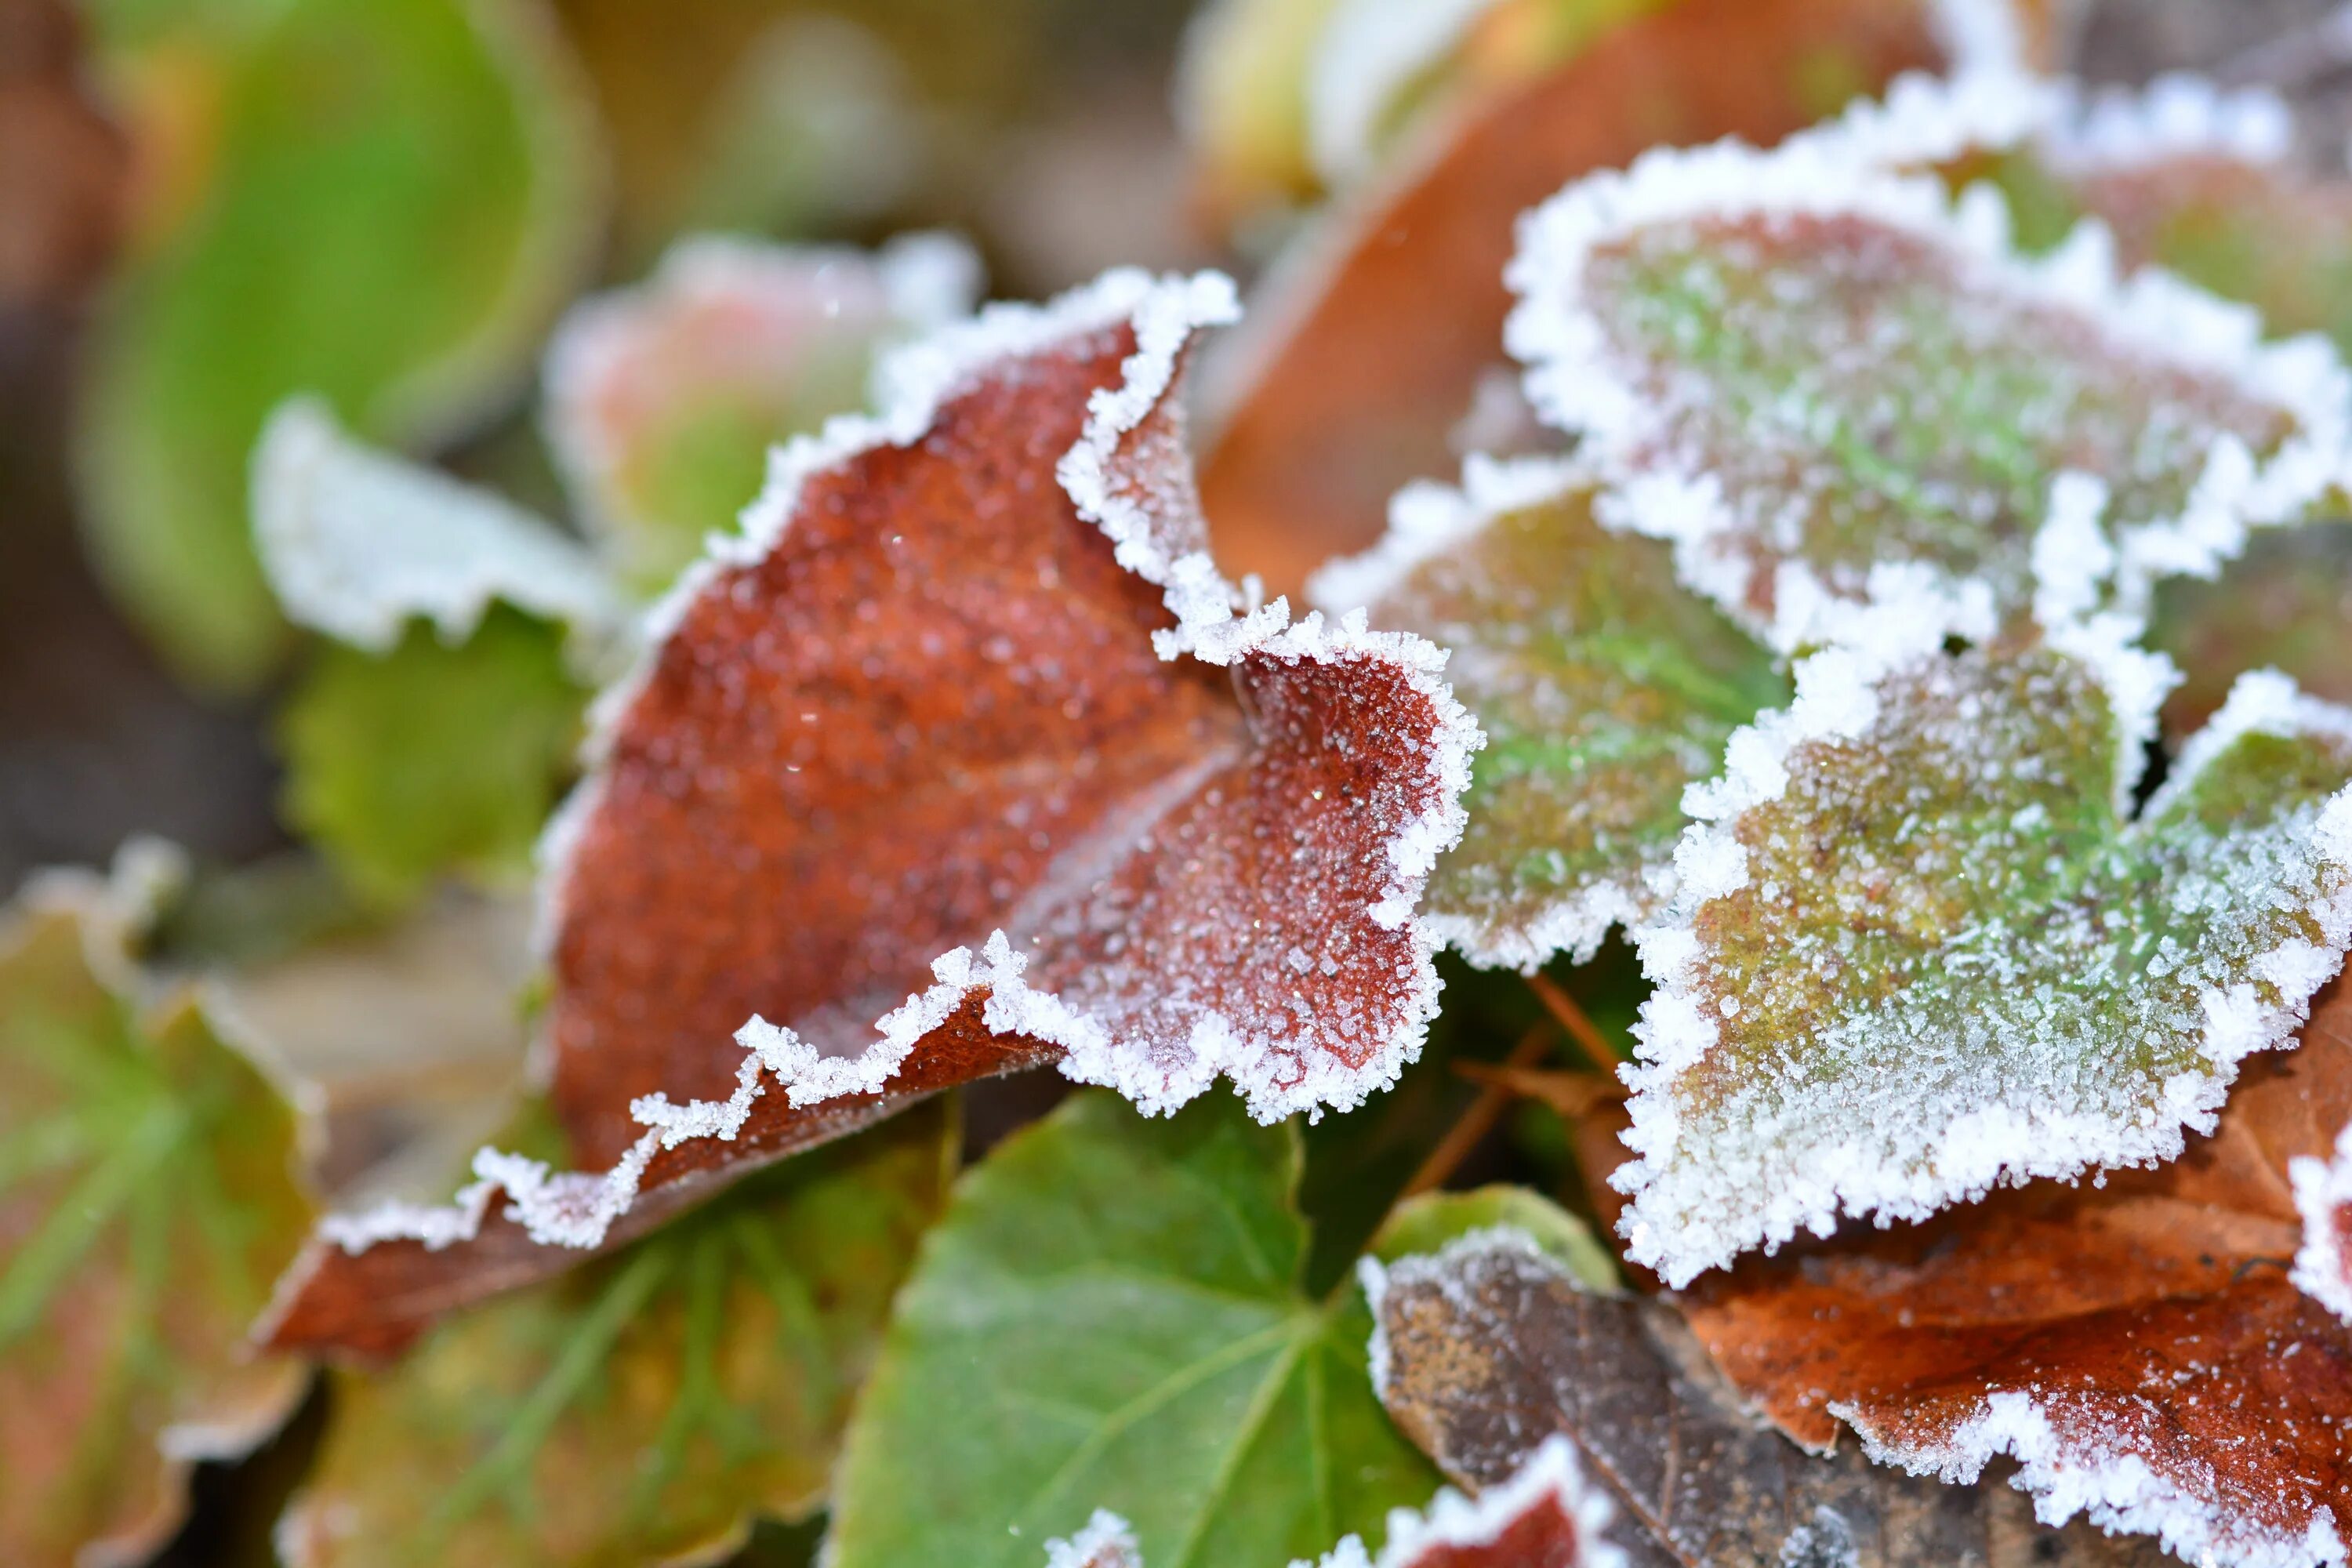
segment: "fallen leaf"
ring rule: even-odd
[[[251,1359],[245,1331],[311,1221],[312,1205],[298,1177],[298,1114],[268,1079],[222,1035],[188,987],[152,993],[123,945],[138,920],[129,889],[79,874],[37,878],[0,921],[0,1559],[35,1568],[139,1561],[169,1536],[184,1511],[187,1472],[197,1459],[237,1458],[263,1441],[292,1411],[309,1381],[301,1366]]]
[[[182,672],[213,686],[250,688],[284,651],[285,635],[254,557],[248,524],[247,460],[267,416],[291,394],[316,390],[367,436],[403,446],[443,437],[509,391],[530,349],[583,268],[595,237],[598,208],[593,128],[561,47],[534,0],[292,0],[257,22],[240,7],[181,8],[173,47],[203,62],[215,100],[210,153],[174,226],[150,237],[117,276],[93,338],[78,455],[90,549],[110,586]]]
[[[1849,97],[1942,57],[1926,5],[1898,0],[1684,0],[1666,11],[1612,29],[1551,73],[1474,105],[1321,224],[1258,303],[1256,334],[1233,343],[1216,405],[1224,409],[1201,477],[1220,558],[1286,591],[1325,560],[1373,546],[1391,494],[1411,479],[1443,477],[1458,462],[1447,435],[1470,410],[1481,379],[1503,362],[1497,348],[1510,301],[1501,281],[1517,216],[1580,174],[1626,163],[1653,143],[1696,143],[1731,134],[1767,143],[1802,128]]]
[[[1294,1202],[1301,1159],[1297,1122],[1255,1127],[1233,1100],[1219,1099],[1150,1121],[1107,1093],[1084,1093],[1009,1139],[961,1179],[946,1218],[927,1237],[853,1425],[835,1494],[829,1559],[840,1568],[1034,1565],[1045,1539],[1071,1532],[1100,1507],[1129,1521],[1143,1563],[1158,1568],[1280,1563],[1322,1551],[1347,1531],[1376,1536],[1389,1508],[1425,1500],[1439,1479],[1390,1425],[1372,1395],[1362,1347],[1372,1328],[1352,1280],[1321,1300],[1301,1289],[1309,1237]]]
[[[1996,192],[1974,187],[1954,206],[1934,177],[1897,173],[1846,135],[1797,137],[1769,154],[1734,145],[1647,155],[1627,174],[1593,175],[1529,216],[1509,277],[1521,300],[1506,331],[1537,412],[1568,434],[1613,492],[1614,525],[1674,542],[1681,576],[1785,652],[1819,639],[1836,603],[1876,596],[1878,573],[1917,564],[1989,595],[1993,614],[2053,616],[2036,601],[2046,525],[2105,523],[2113,539],[2074,549],[2085,574],[2120,569],[2127,595],[2140,579],[2228,557],[2252,525],[2297,521],[2332,491],[2346,460],[2352,379],[2321,340],[2265,343],[2253,314],[2154,273],[2119,279],[2103,231],[2092,225],[2046,258],[2026,258],[2011,245],[2006,205]]]
[[[2300,1230],[2290,1172],[2326,1149],[2352,1111],[2352,992],[2339,984],[2321,1002],[2298,1050],[2251,1063],[2213,1132],[2161,1169],[2112,1174],[2097,1188],[2040,1183],[1892,1233],[1859,1233],[1706,1282],[1684,1305],[1693,1326],[1734,1383],[1802,1444],[1827,1449],[1843,1420],[1881,1462],[1971,1481],[1996,1455],[2011,1455],[2045,1521],[2082,1514],[2106,1530],[2152,1534],[2185,1561],[2291,1564],[2339,1563],[2352,1484],[2352,1334],[2287,1280]]]
[[[961,243],[941,236],[913,236],[869,254],[848,249],[764,246],[719,237],[697,237],[674,245],[647,281],[577,306],[549,347],[545,374],[547,434],[576,508],[623,578],[657,592],[701,552],[708,534],[733,531],[739,513],[758,495],[769,447],[794,435],[816,430],[827,417],[864,407],[875,354],[893,339],[937,327],[971,310],[979,262]]]
[[[2009,1568],[2053,1563],[2085,1568],[2151,1568],[2167,1560],[2147,1542],[2112,1542],[2080,1525],[2057,1532],[2035,1530],[2023,1498],[2000,1487],[1953,1488],[1874,1468],[1854,1450],[1816,1459],[1752,1418],[1666,1304],[1587,1290],[1527,1238],[1491,1229],[1464,1236],[1435,1254],[1397,1259],[1373,1277],[1379,1323],[1374,1366],[1388,1411],[1456,1482],[1475,1491],[1504,1484],[1547,1438],[1564,1434],[1579,1448],[1585,1470],[1615,1504],[1608,1536],[1633,1568]]]
[[[1417,640],[1265,608],[1243,616],[1201,546],[1172,390],[1191,331],[1231,310],[1222,279],[1160,284],[1122,272],[1043,310],[1002,307],[885,365],[907,391],[881,423],[849,421],[785,452],[753,528],[690,574],[660,617],[667,634],[604,710],[596,769],[552,831],[553,1101],[580,1159],[608,1173],[562,1177],[486,1152],[462,1211],[339,1221],[289,1287],[275,1343],[393,1349],[433,1311],[640,1233],[750,1167],[840,1135],[953,1083],[1046,1063],[1168,1110],[1230,1075],[1261,1118],[1360,1102],[1410,1061],[1436,1004],[1431,939],[1412,913],[1430,864],[1456,832],[1474,729],[1433,676],[1442,656]]]
[[[2352,936],[2352,712],[2304,698],[2282,676],[2249,676],[2137,813],[2134,790],[2168,671],[2117,640],[2128,627],[2076,627],[2042,643],[1943,652],[1944,624],[1927,608],[1894,605],[1879,646],[1832,649],[1800,665],[1796,704],[1734,738],[1724,779],[1693,792],[1675,903],[1639,941],[1657,991],[1644,1006],[1627,1142],[1643,1157],[1612,1178],[1633,1199],[1622,1225],[1630,1255],[1677,1287],[1750,1247],[1830,1231],[1840,1214],[1913,1220],[2002,1184],[2177,1157],[2185,1130],[2208,1131],[2244,1058],[2286,1045]]]
[[[1323,567],[1311,590],[1326,610],[1368,605],[1373,626],[1419,633],[1450,650],[1448,681],[1488,737],[1475,763],[1464,839],[1438,861],[1425,900],[1427,924],[1475,963],[1534,971],[1560,952],[1588,963],[1613,925],[1641,923],[1663,905],[1654,888],[1684,829],[1683,790],[1717,773],[1730,733],[1789,695],[1772,655],[1678,582],[1667,545],[1603,525],[1604,504],[1590,474],[1572,461],[1533,459],[1501,465],[1472,459],[1460,489],[1416,484],[1395,498],[1390,533],[1370,554]]]
[[[526,1568],[712,1560],[746,1538],[754,1515],[797,1518],[822,1500],[840,1434],[919,1239],[942,1208],[954,1154],[954,1121],[935,1105],[794,1164],[744,1182],[715,1203],[593,1266],[444,1322],[394,1369],[338,1373],[320,1458],[278,1531],[278,1550],[291,1568],[383,1568],[428,1562],[454,1568]]]

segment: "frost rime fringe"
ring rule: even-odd
[[[490,492],[358,443],[344,434],[323,401],[303,396],[285,403],[272,415],[255,450],[252,481],[255,537],[265,573],[289,619],[352,646],[382,655],[396,647],[412,618],[430,619],[444,642],[457,643],[471,636],[495,599],[570,626],[593,647],[622,637],[629,616],[598,563],[555,527]]]
[[[1081,1532],[1066,1540],[1049,1540],[1045,1546],[1046,1568],[1142,1568],[1138,1544],[1127,1520],[1108,1510],[1097,1509]]]
[[[2339,1568],[2347,1559],[2333,1511],[2322,1504],[2306,1534],[2300,1538],[2249,1538],[2220,1531],[2210,1504],[2154,1472],[2137,1455],[2119,1447],[2104,1450],[2070,1447],[2054,1428],[2049,1410],[2024,1392],[2008,1389],[1987,1396],[1976,1414],[1939,1444],[1908,1444],[1886,1438],[1868,1426],[1853,1409],[1832,1404],[1829,1412],[1853,1426],[1872,1460],[1956,1484],[1974,1483],[1990,1459],[2006,1453],[2020,1465],[2011,1483],[2033,1497],[2036,1519],[2056,1528],[2080,1514],[2107,1533],[2149,1535],[2188,1563],[2231,1563],[2239,1568]]]
[[[1870,641],[1818,653],[1798,666],[1795,704],[1733,735],[1722,778],[1687,791],[1685,807],[1696,820],[1676,848],[1677,895],[1664,917],[1634,936],[1645,974],[1656,984],[1635,1030],[1640,1061],[1625,1070],[1632,1123],[1623,1140],[1637,1156],[1611,1177],[1633,1200],[1621,1225],[1632,1259],[1655,1268],[1675,1289],[1759,1244],[1772,1251],[1801,1229],[1827,1236],[1841,1214],[1876,1214],[1884,1222],[1916,1219],[2005,1184],[2177,1157],[2187,1130],[2209,1131],[2243,1058],[2284,1044],[2307,1016],[2310,998],[2340,970],[2352,932],[2352,886],[2308,912],[2322,929],[2320,945],[2293,940],[2255,961],[2254,971],[2280,993],[2276,1005],[2263,1005],[2251,984],[2204,994],[2204,1052],[2211,1076],[2181,1075],[2167,1083],[2154,1122],[2120,1128],[2105,1121],[1982,1107],[1947,1121],[1927,1141],[1939,1154],[1935,1179],[1908,1182],[1855,1144],[1813,1150],[1807,1171],[1752,1210],[1727,1219],[1696,1220],[1688,1165],[1671,1161],[1683,1133],[1671,1086],[1720,1042],[1720,1026],[1703,995],[1697,919],[1704,905],[1748,885],[1748,855],[1733,826],[1739,815],[1785,795],[1790,759],[1801,744],[1860,737],[1878,721],[1877,683],[1909,664],[1936,655],[1952,624],[1924,600],[1907,614],[1891,606]],[[2133,821],[2155,821],[2239,738],[2249,732],[2326,736],[2352,743],[2352,712],[2305,696],[2275,671],[2242,677],[2221,711],[2185,751],[2165,784]],[[2052,635],[2052,645],[2081,659],[2107,690],[2121,740],[2116,809],[2126,816],[2169,678],[2169,661],[2130,647],[2131,621],[2109,615]],[[2309,835],[2318,858],[2352,871],[2352,785],[2327,800]]]
[[[2307,1156],[2297,1157],[2289,1165],[2294,1198],[2304,1226],[2304,1238],[2294,1263],[2291,1281],[2300,1289],[2340,1318],[2352,1323],[2352,1261],[2346,1257],[2343,1215],[2352,1205],[2352,1125],[2338,1135],[2332,1159],[2325,1161]]]

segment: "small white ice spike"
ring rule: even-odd
[[[2347,1238],[2352,1236],[2352,1125],[2340,1132],[2332,1157],[2325,1161],[2306,1155],[2294,1159],[2290,1166],[2294,1199],[2304,1225],[2304,1239],[2294,1262],[2292,1280],[2300,1289],[2348,1323],[2352,1323],[2352,1256],[2347,1256]]]
[[[1603,1492],[1583,1478],[1572,1442],[1557,1433],[1536,1446],[1511,1478],[1469,1500],[1450,1489],[1441,1489],[1424,1512],[1398,1509],[1389,1516],[1384,1547],[1375,1558],[1351,1535],[1312,1568],[1420,1568],[1442,1563],[1451,1568],[1625,1568],[1627,1557],[1603,1535],[1614,1510]],[[1291,1568],[1311,1568],[1301,1561]]]
[[[1975,1415],[1937,1441],[1914,1444],[1885,1440],[1852,1411],[1832,1404],[1830,1412],[1854,1426],[1871,1459],[1952,1484],[1976,1484],[1989,1463],[2004,1456],[2016,1461],[2011,1485],[2032,1495],[2035,1517],[2046,1526],[2062,1526],[2079,1515],[2111,1535],[2149,1535],[2185,1563],[2232,1568],[2344,1568],[2347,1550],[2332,1511],[2323,1505],[2305,1531],[2295,1537],[2248,1536],[2207,1498],[2187,1490],[2156,1471],[2133,1449],[2130,1429],[2087,1433],[2082,1421],[2063,1406],[2047,1407],[2025,1392],[2011,1390],[1986,1396]]]

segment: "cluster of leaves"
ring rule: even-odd
[[[451,1202],[352,1201],[314,1227],[296,1091],[274,1084],[265,984],[191,985],[152,858],[27,890],[0,942],[0,1541],[27,1563],[138,1555],[170,1529],[187,1463],[250,1448],[329,1364],[325,1436],[277,1532],[289,1563],[640,1563],[727,1554],[762,1520],[823,1521],[831,1564],[1619,1568],[1634,1563],[2340,1563],[2352,1521],[2352,995],[2326,992],[2352,940],[2352,711],[2345,710],[2352,381],[2328,343],[2272,331],[2332,327],[2350,196],[2288,169],[2276,105],[2188,83],[2089,99],[2029,72],[2030,17],[1999,6],[1687,0],[1668,6],[1500,5],[1400,46],[1371,6],[1232,8],[1198,47],[1206,101],[1320,36],[1305,114],[1318,180],[1352,182],[1305,309],[1283,310],[1196,480],[1185,382],[1199,334],[1239,313],[1227,280],[1114,272],[1045,306],[970,309],[971,265],[949,241],[864,255],[697,241],[557,331],[543,390],[572,525],[365,444],[505,317],[367,321],[392,356],[327,399],[207,401],[252,429],[253,582],[316,641],[285,709],[289,815],[377,917],[431,923],[446,879],[511,885],[539,839],[542,1064]],[[1527,1185],[1432,1194],[1517,1095],[1571,1122],[1560,1191],[1618,1244]],[[1048,1065],[1086,1089],[964,1164],[954,1089]],[[237,56],[265,116],[289,48],[363,22],[293,4]],[[192,342],[121,328],[152,363],[102,371],[97,408],[188,373]],[[1214,167],[1235,205],[1308,184],[1246,132]],[[1552,1071],[1553,1018],[1605,1069],[1617,1050],[1546,969],[1633,1025],[1622,1074]],[[228,217],[217,235],[124,287],[167,313],[187,270],[249,260]],[[271,179],[348,179],[356,150],[322,140]],[[1309,586],[1313,613],[1226,579],[1221,557]],[[1469,435],[1463,481],[1384,489]],[[469,23],[459,42],[524,80],[510,38]],[[564,180],[560,114],[517,168]],[[1428,152],[1383,163],[1407,120]]]

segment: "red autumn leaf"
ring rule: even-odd
[[[449,1306],[561,1268],[646,1229],[750,1168],[845,1133],[947,1086],[1049,1062],[1164,1111],[1229,1075],[1262,1118],[1359,1102],[1414,1057],[1437,993],[1429,939],[1411,912],[1433,859],[1456,835],[1475,730],[1433,677],[1443,656],[1419,640],[1262,608],[1242,617],[1206,554],[1183,447],[1178,374],[1195,328],[1231,314],[1230,285],[1114,274],[1045,310],[1004,308],[903,353],[887,370],[901,395],[881,421],[845,420],[784,451],[743,541],[718,543],[656,615],[661,632],[641,671],[602,706],[595,768],[551,837],[552,1097],[579,1159],[604,1173],[562,1175],[487,1151],[458,1210],[389,1212],[333,1224],[283,1291],[271,1343],[388,1352]]]
[[[1518,216],[1582,174],[1625,164],[1654,143],[1693,144],[1732,134],[1764,144],[1802,129],[1847,94],[1942,59],[1929,5],[1916,0],[1689,0],[1622,26],[1548,75],[1480,106],[1311,242],[1319,252],[1289,268],[1287,292],[1259,308],[1270,339],[1254,342],[1202,479],[1222,558],[1289,590],[1326,558],[1365,551],[1381,538],[1389,498],[1407,479],[1448,474],[1459,460],[1447,443],[1489,371],[1502,374],[1501,331],[1512,302],[1501,281]]]
[[[2101,1189],[2041,1183],[1916,1226],[1836,1241],[1769,1261],[1753,1259],[1685,1300],[1688,1320],[1733,1381],[1797,1441],[1825,1451],[1843,1421],[1880,1461],[1965,1481],[2006,1452],[2047,1521],[2081,1513],[2110,1531],[2152,1533],[2183,1558],[2296,1564],[2342,1562],[2341,1531],[2352,1523],[2352,1333],[2287,1279],[2300,1231],[2288,1171],[2295,1158],[2323,1152],[2352,1110],[2352,987],[2337,985],[2321,1004],[2298,1051],[2250,1065],[2213,1134],[2160,1169],[2111,1173]]]

